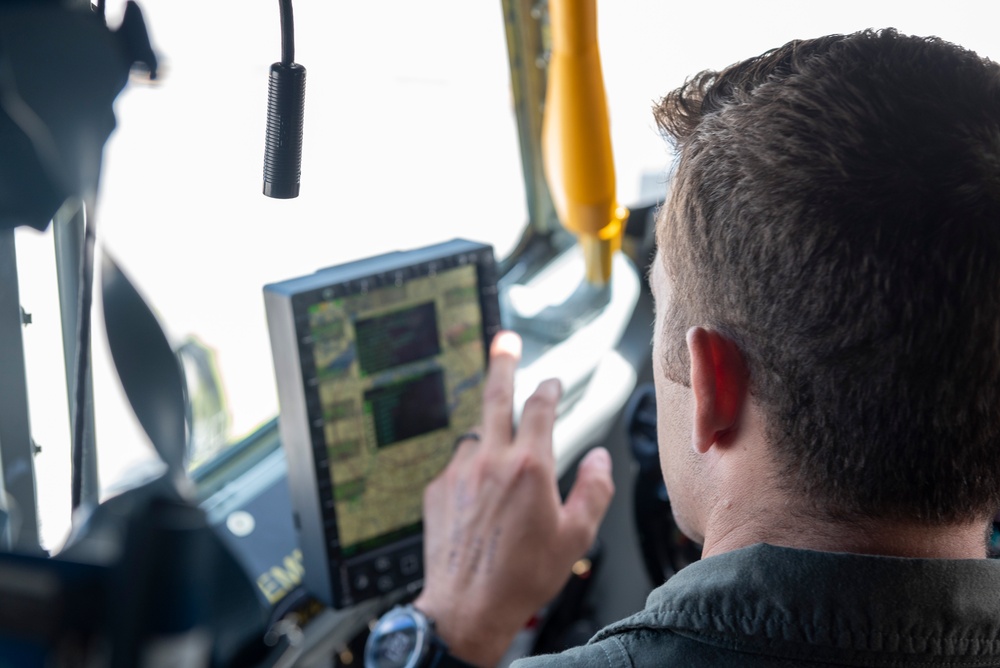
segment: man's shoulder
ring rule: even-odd
[[[517,663],[517,668],[560,666],[772,666],[809,662],[828,665],[906,663],[919,656],[921,661],[947,663],[977,660],[979,665],[1000,665],[1000,562],[989,560],[928,560],[831,553],[758,545],[701,560],[685,568],[650,594],[644,610],[602,629],[587,645],[558,655],[543,656]]]

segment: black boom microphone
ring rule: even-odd
[[[271,65],[269,81],[266,140],[263,179],[263,194],[269,197],[283,199],[298,197],[300,181],[306,70],[303,66],[294,62],[294,32],[291,0],[279,0],[281,14],[282,60]]]

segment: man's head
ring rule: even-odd
[[[678,148],[679,161],[657,233],[662,276],[670,291],[661,325],[657,371],[677,384],[690,384],[687,330],[695,324],[719,333],[739,348],[749,373],[749,393],[765,417],[767,439],[785,492],[798,495],[833,520],[899,519],[934,525],[982,520],[1000,509],[1000,67],[937,39],[906,37],[889,30],[793,42],[717,73],[704,71],[659,103],[655,118]]]

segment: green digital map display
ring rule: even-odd
[[[360,294],[324,301],[309,307],[309,322],[341,550],[344,555],[359,554],[420,526],[424,487],[448,464],[454,439],[477,423],[480,417],[482,385],[485,374],[485,356],[476,267],[467,265]]]

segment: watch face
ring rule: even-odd
[[[413,611],[404,608],[391,611],[380,620],[367,641],[365,652],[365,668],[416,668],[426,651],[426,645],[428,640],[427,623],[423,616]]]

